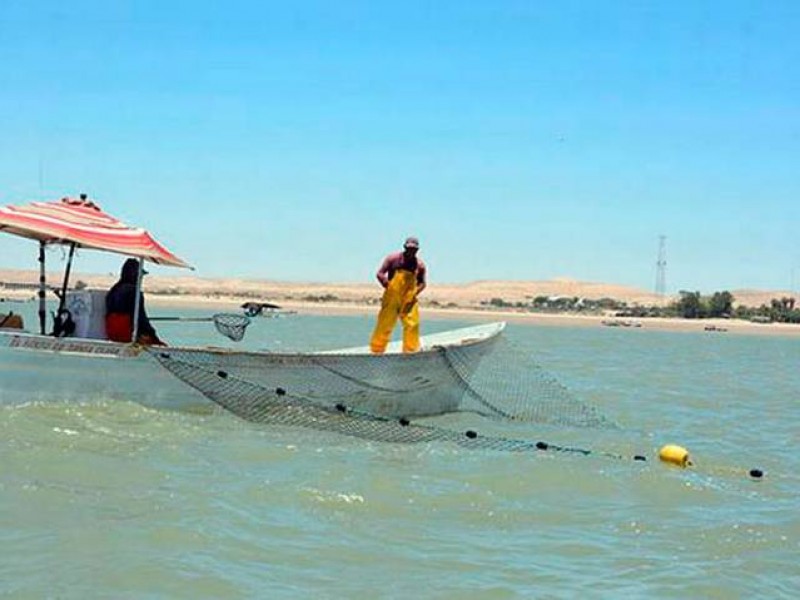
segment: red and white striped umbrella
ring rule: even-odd
[[[26,205],[0,207],[0,231],[48,243],[74,243],[79,247],[108,251],[134,257],[141,257],[161,265],[191,268],[187,263],[169,251],[143,229],[129,226],[102,211],[98,205],[83,196],[79,199],[67,198],[54,202],[34,202]]]

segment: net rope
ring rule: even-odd
[[[390,417],[419,417],[459,411],[470,412],[494,419],[572,427],[614,429],[619,428],[592,406],[578,399],[561,383],[533,360],[532,356],[501,337],[486,347],[465,346],[437,347],[434,351],[407,355],[302,354],[230,353],[183,348],[169,348],[168,355],[180,362],[213,372],[222,370],[242,381],[269,389],[280,387],[325,406],[345,405],[361,412]]]
[[[514,439],[492,435],[482,435],[472,429],[461,431],[433,425],[414,423],[407,419],[382,416],[366,413],[339,403],[332,406],[321,404],[311,399],[293,394],[281,387],[271,389],[240,379],[224,370],[213,371],[175,356],[168,352],[153,352],[156,359],[172,373],[221,407],[241,418],[252,422],[303,428],[336,433],[371,441],[406,444],[434,442],[449,442],[468,449],[513,452],[549,451],[584,455],[595,454],[621,459],[620,455],[552,444],[541,441]],[[640,455],[635,460],[645,460]]]
[[[616,428],[615,424],[604,417],[594,408],[578,400],[554,377],[533,361],[531,357],[505,340],[499,339],[476,354],[476,346],[439,347],[430,352],[407,355],[281,354],[223,352],[177,348],[148,350],[165,369],[221,407],[239,417],[252,422],[315,429],[375,441],[402,443],[448,441],[463,447],[511,451],[550,450],[590,453],[586,450],[536,442],[480,435],[474,430],[458,431],[445,427],[409,422],[414,415],[407,412],[411,401],[430,398],[447,390],[446,398],[452,402],[448,409],[438,412],[471,412],[496,420],[598,428]],[[398,365],[408,374],[405,379],[396,377]]]

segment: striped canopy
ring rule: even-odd
[[[148,260],[156,264],[192,268],[187,263],[170,252],[143,229],[129,226],[102,211],[99,206],[82,195],[79,199],[67,198],[54,202],[35,202],[21,206],[0,206],[0,231],[48,243],[74,243],[78,247],[107,251]]]

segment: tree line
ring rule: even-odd
[[[800,308],[796,308],[796,299],[792,297],[773,298],[768,305],[763,303],[760,307],[733,306],[735,299],[729,291],[716,292],[710,296],[702,296],[698,291],[692,292],[681,290],[679,299],[672,306],[677,316],[689,319],[702,318],[734,318],[752,320],[763,320],[773,322],[800,323]]]
[[[617,317],[666,317],[692,319],[717,318],[732,318],[768,322],[800,323],[800,307],[796,307],[796,299],[791,297],[774,298],[768,303],[758,307],[738,306],[734,307],[735,297],[728,291],[717,291],[710,295],[703,295],[698,291],[681,290],[677,300],[666,306],[629,306],[624,302],[609,298],[594,300],[576,297],[557,297],[537,296],[525,302],[511,302],[496,297],[480,303],[487,308],[507,308],[537,312],[572,312],[595,313],[612,310]]]

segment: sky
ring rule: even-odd
[[[116,217],[143,227],[196,267],[196,275],[296,281],[370,282],[385,253],[399,250],[406,235],[418,235],[432,285],[485,280],[541,280],[562,277],[654,289],[660,235],[666,236],[666,291],[756,288],[788,291],[800,288],[800,34],[800,3],[793,1],[476,1],[400,2],[138,1],[2,1],[0,8],[0,205],[86,193]],[[0,268],[36,268],[36,244],[0,234]],[[120,258],[82,250],[75,268],[80,272],[117,272]],[[53,249],[49,264],[60,268],[63,254]],[[152,267],[151,273],[176,274],[167,268]]]

